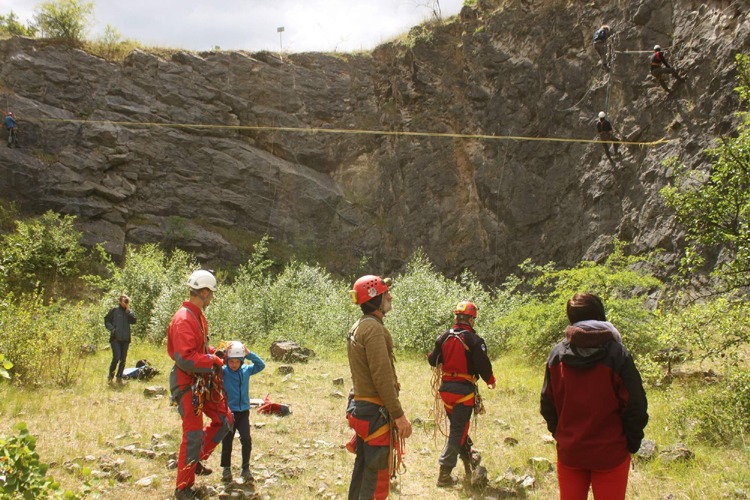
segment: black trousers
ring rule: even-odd
[[[250,432],[249,417],[249,410],[232,412],[234,419],[234,425],[232,429],[222,440],[221,467],[230,467],[232,450],[234,435],[238,431],[240,436],[242,463],[241,468],[244,470],[249,469],[249,463],[252,447],[252,441]]]
[[[119,341],[115,340],[110,342],[112,353],[112,361],[109,370],[108,379],[110,380],[116,376],[119,379],[121,379],[125,365],[130,342],[128,341]]]

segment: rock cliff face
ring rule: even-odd
[[[350,272],[364,256],[375,273],[397,271],[420,245],[439,269],[450,275],[467,267],[488,282],[498,282],[525,258],[569,264],[603,257],[613,237],[632,242],[634,252],[662,247],[673,264],[681,232],[658,194],[673,172],[661,162],[672,156],[693,167],[707,166],[703,151],[717,135],[731,133],[735,124],[734,54],[750,52],[750,12],[740,1],[618,0],[602,5],[557,0],[482,1],[440,25],[414,28],[404,41],[388,43],[367,54],[291,54],[280,61],[270,53],[176,53],[167,59],[137,50],[119,65],[66,46],[20,38],[0,41],[0,105],[12,109],[19,118],[21,149],[0,148],[0,196],[32,211],[54,210],[77,215],[88,243],[103,241],[114,256],[121,256],[126,243],[166,241],[194,252],[206,263],[243,260],[250,243],[269,233],[277,249],[315,260],[337,272]],[[594,139],[596,114],[605,108],[619,133],[628,141],[645,142],[666,138],[668,142],[649,147],[626,146],[622,157],[608,162],[600,144],[395,134],[417,132],[566,139]],[[671,62],[690,76],[669,99],[648,74],[650,50],[656,42],[667,49]],[[605,22],[613,27],[616,52],[611,75],[601,68],[591,42],[593,31]],[[390,135],[359,132],[373,130],[388,131]]]

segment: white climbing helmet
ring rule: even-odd
[[[227,351],[227,359],[238,358],[245,358],[245,348],[243,343],[238,341],[233,341]]]
[[[598,115],[599,118],[602,119],[606,117],[606,115],[604,111],[600,111]]]
[[[217,290],[217,284],[216,279],[212,273],[206,270],[195,270],[190,276],[187,281],[187,285],[192,289],[197,291],[202,289],[207,288],[214,292]]]
[[[660,45],[656,44],[658,45],[655,45],[653,50],[656,51],[660,51],[661,49]]]

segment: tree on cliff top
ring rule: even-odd
[[[76,0],[53,0],[37,5],[34,17],[35,25],[44,37],[61,39],[70,42],[80,42],[88,29],[94,13],[94,2],[80,2]]]
[[[709,172],[687,169],[684,165],[679,168],[673,184],[663,189],[662,193],[668,205],[676,211],[677,218],[686,228],[686,247],[682,267],[688,277],[704,265],[706,253],[719,251],[717,262],[711,274],[722,291],[747,291],[750,287],[750,111],[738,111],[742,120],[735,137],[720,137],[718,146],[706,151],[712,161]],[[736,57],[738,85],[735,89],[744,108],[750,108],[750,57],[738,53]]]
[[[6,15],[0,15],[0,36],[7,35],[34,36],[36,31],[35,26],[24,26],[13,11],[11,11]]]

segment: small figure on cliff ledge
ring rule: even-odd
[[[650,74],[656,79],[659,84],[669,95],[672,91],[665,80],[665,75],[669,74],[674,75],[679,82],[682,82],[686,79],[680,75],[677,70],[671,67],[662,51],[660,45],[654,45],[654,53],[651,59]]]
[[[16,148],[18,148],[17,129],[15,118],[11,111],[7,111],[6,115],[3,122],[5,127],[8,131],[7,147],[11,148],[14,144]]]
[[[611,141],[619,141],[619,140],[614,134],[614,130],[610,122],[606,118],[606,113],[602,110],[598,115],[598,120],[596,125],[600,140],[609,142],[603,142],[602,145],[609,160],[612,161],[609,146]],[[619,156],[619,150],[618,152],[619,145],[615,142],[613,144],[615,154]]]
[[[604,25],[594,33],[593,42],[594,48],[598,54],[600,56],[603,68],[608,72],[610,71],[609,60],[609,46],[608,39],[611,33],[611,29],[608,25]]]

